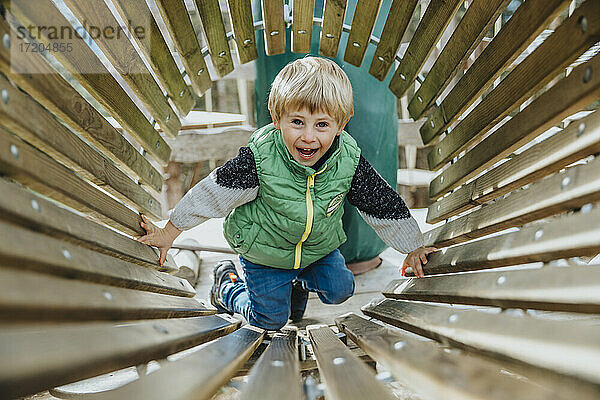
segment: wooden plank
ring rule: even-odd
[[[169,162],[170,148],[155,130],[143,114],[98,58],[82,39],[74,35],[72,39],[73,47],[71,52],[55,52],[55,56],[61,63],[83,86],[125,129],[148,153],[154,157],[164,166]],[[71,26],[70,22],[64,17],[50,0],[41,0],[34,2],[11,2],[9,7],[12,14],[16,16],[23,25],[44,26]],[[39,39],[44,43],[50,43],[45,36]],[[96,71],[96,73],[84,73],[80,71]]]
[[[178,162],[197,162],[214,159],[227,159],[235,157],[238,153],[240,147],[248,145],[249,138],[253,131],[242,129],[230,129],[223,133],[209,134],[196,133],[184,134],[179,135],[171,144],[173,151],[173,161]]]
[[[14,225],[4,222],[0,222],[0,230],[3,240],[0,246],[0,253],[2,257],[2,265],[24,270],[29,270],[83,280],[103,284],[187,297],[195,296],[195,291],[187,281],[158,271],[103,254]]]
[[[0,218],[67,241],[147,267],[158,269],[159,263],[158,250],[122,235],[111,229],[65,209],[14,183],[0,179],[0,190],[2,194],[0,198]],[[176,271],[176,269],[169,256],[164,266]]]
[[[381,6],[382,0],[358,0],[354,14],[346,48],[344,55],[344,61],[359,67],[362,62],[373,31],[376,20]]]
[[[14,86],[0,73],[0,89],[4,94],[6,101],[0,102],[0,121],[4,127],[10,130],[80,175],[106,190],[114,196],[141,212],[148,214],[157,219],[162,219],[162,209],[158,199],[146,191],[112,163],[109,159],[85,142],[63,125],[52,115],[25,93]],[[22,117],[29,114],[28,118]]]
[[[301,387],[301,380],[298,353],[297,329],[290,329],[280,333],[274,334],[269,345],[251,371],[246,384],[239,395],[241,400],[259,399],[264,400],[279,400],[284,398],[291,400],[300,400],[305,397]]]
[[[112,391],[98,396],[98,400],[125,400],[141,398],[146,399],[190,399],[207,400],[212,398],[213,394],[233,376],[238,368],[247,360],[262,341],[265,334],[264,330],[250,325],[246,325],[240,329],[210,344],[198,351],[184,358],[164,366],[158,371],[144,378]]]
[[[382,81],[386,78],[394,62],[396,55],[400,48],[401,42],[407,27],[410,22],[418,0],[393,0],[378,44],[370,66],[369,73],[373,76]]]
[[[171,107],[160,88],[149,71],[135,48],[129,40],[125,38],[118,40],[106,38],[102,35],[94,40],[108,59],[148,110],[152,116],[160,125],[164,132],[173,137],[177,136],[181,123],[177,114]],[[108,7],[104,2],[98,1],[80,2],[76,0],[65,0],[65,3],[79,20],[97,26],[120,26]]]
[[[113,3],[125,22],[128,21],[131,35],[137,42],[141,50],[148,61],[180,114],[186,115],[195,106],[195,101],[180,72],[168,46],[162,34],[158,25],[154,19],[148,6],[144,0],[118,0]],[[134,31],[134,26],[140,26],[149,28],[149,30],[143,38],[139,38]]]
[[[329,327],[319,327],[307,328],[320,373],[326,384],[328,398],[335,399],[393,399],[394,397],[388,389],[375,379],[374,373],[343,344]]]
[[[390,90],[398,97],[402,97],[416,78],[421,69],[456,12],[463,2],[459,0],[451,0],[447,1],[432,1],[428,6],[415,32],[403,57],[390,82]]]
[[[263,25],[264,25],[265,49],[266,54],[269,56],[277,54],[281,54],[285,52],[285,30],[284,7],[284,0],[261,0]]]
[[[193,317],[215,314],[216,310],[207,307],[195,299],[115,287],[63,278],[54,277],[34,272],[0,268],[0,320],[13,323],[19,321],[118,320],[126,320]]]
[[[398,279],[391,281],[382,292],[386,297],[406,300],[501,307],[506,308],[516,308],[585,313],[600,313],[600,266],[587,266],[585,267],[545,267],[541,269],[497,272],[487,272],[428,277],[421,279],[414,278]]]
[[[202,26],[207,42],[212,61],[216,71],[221,78],[234,70],[233,61],[227,40],[225,29],[219,5],[219,0],[194,0],[202,22]]]
[[[189,78],[193,89],[198,96],[202,96],[206,90],[211,88],[212,82],[197,38],[184,2],[165,0],[155,0],[172,39]]]
[[[138,214],[113,198],[97,189],[72,172],[37,149],[3,130],[0,130],[0,173],[22,183],[47,196],[64,203],[82,212],[87,213],[100,221],[132,235],[139,235],[144,234],[144,230],[139,226],[141,219]]]
[[[420,130],[424,143],[429,144],[463,113],[483,92],[528,46],[560,13],[567,4],[569,0],[535,0],[522,3],[509,21],[505,24],[493,40],[488,45],[482,53],[427,120]]]
[[[117,130],[64,79],[48,63],[39,53],[14,51],[10,52],[5,46],[0,46],[0,69],[11,81],[15,82],[47,109],[57,116],[77,133],[83,137],[103,153],[127,173],[138,178],[142,184],[159,193],[162,191],[162,179],[161,175]],[[0,17],[0,36],[10,35],[12,48],[20,48],[27,43]],[[18,73],[14,71],[23,71],[29,68],[39,72],[31,74]]]
[[[379,303],[366,306],[362,311],[369,316],[423,336],[496,359],[513,363],[522,370],[535,375],[544,373],[547,379],[555,379],[563,384],[576,385],[583,393],[599,395],[600,372],[588,366],[600,363],[600,338],[597,334],[597,327],[577,321],[557,321],[532,318],[525,316],[512,316],[505,314],[494,314],[470,310],[459,310],[455,308],[429,305],[386,299]]]
[[[477,357],[471,357],[457,350],[448,351],[434,342],[420,340],[394,329],[369,321],[353,313],[336,319],[337,326],[366,352],[378,361],[398,379],[425,398],[455,400],[525,398],[530,399],[565,398],[580,398],[577,390],[546,382],[546,388],[532,382],[502,373],[502,364],[496,363]],[[552,390],[547,389],[548,385],[552,386]]]
[[[242,64],[252,61],[258,57],[258,53],[255,38],[254,22],[252,12],[252,6],[250,2],[243,0],[228,0],[229,12],[232,28],[233,26],[234,37],[240,62]]]
[[[514,108],[541,89],[591,46],[600,40],[600,2],[587,2],[580,7],[562,24],[531,54],[511,71],[486,98],[480,102],[447,136],[434,147],[428,157],[430,169],[437,169],[490,130],[495,125],[510,113]],[[583,19],[587,20],[586,29],[581,28]]]
[[[43,325],[5,326],[0,331],[0,341],[6,345],[0,347],[0,354],[3,360],[12,360],[0,365],[0,392],[8,398],[22,396],[133,365],[148,362],[211,340],[231,332],[239,327],[240,321],[225,315],[213,315],[211,316],[165,320],[154,320],[116,324],[108,322],[99,322],[80,324]],[[200,370],[194,370],[194,374],[199,374]]]
[[[505,9],[509,2],[508,0],[495,0],[491,1],[479,0],[474,0],[470,5],[442,51],[419,88],[408,105],[408,110],[413,120],[418,120],[428,108],[432,106],[436,97],[441,94],[460,67],[462,62],[471,55],[475,47],[479,45],[491,24],[493,24]]]
[[[311,42],[313,27],[313,20],[315,1],[313,0],[294,0],[292,4],[292,20],[291,43],[291,48],[292,52],[303,53],[309,53],[311,49]]]
[[[580,65],[567,77],[563,79],[531,103],[522,111],[478,144],[463,157],[445,170],[430,183],[430,197],[437,198],[491,166],[567,117],[592,103],[600,94],[600,74],[588,73],[595,68],[600,68],[600,56],[596,56],[590,62]]]
[[[425,236],[425,246],[445,247],[454,244],[460,243],[511,227],[518,226],[583,206],[600,200],[600,158],[583,165],[570,168],[563,172],[532,184],[528,187],[521,190],[517,190],[504,197],[484,206],[479,209],[444,224],[427,232]]]
[[[425,275],[454,272],[475,270],[540,261],[547,262],[555,259],[582,256],[593,256],[600,253],[600,210],[596,209],[589,212],[579,212],[572,215],[556,218],[542,224],[538,223],[523,227],[518,231],[475,241],[441,250],[430,255],[428,263],[423,268]]]
[[[347,4],[347,0],[325,0],[324,7],[322,25],[320,36],[320,45],[319,52],[321,55],[333,58],[337,57],[339,43],[342,33],[343,25]]]

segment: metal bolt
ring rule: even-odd
[[[587,203],[581,207],[581,213],[587,213],[591,212],[593,208],[593,204],[591,203]]]
[[[298,30],[297,33],[300,34],[306,34],[307,33],[306,30]]]
[[[245,39],[243,42],[244,47],[248,47],[252,42],[252,40],[250,39]]]
[[[3,44],[6,49],[9,49],[11,44],[10,37],[10,35],[8,34],[4,34],[3,39]]]
[[[18,159],[19,157],[19,151],[18,147],[14,144],[11,144],[10,147],[10,151],[13,157]]]
[[[585,132],[586,124],[583,122],[581,122],[578,126],[578,130],[577,137],[580,137]]]
[[[438,147],[437,152],[440,156],[442,153],[442,152],[441,148],[439,148]]]
[[[270,34],[270,36],[275,36],[279,34],[279,31],[271,31]]]
[[[179,97],[183,97],[184,93],[185,95],[186,90],[184,89],[183,88],[179,94]]]
[[[346,360],[342,357],[337,357],[333,359],[333,364],[335,365],[339,365],[344,364]]]
[[[433,129],[435,126],[435,124],[433,120],[430,120],[430,125]]]
[[[586,33],[588,25],[588,21],[586,17],[585,16],[581,16],[578,21],[581,25],[581,31]]]
[[[227,54],[226,51],[221,51],[218,55],[219,57],[223,57]]]
[[[169,333],[167,329],[160,325],[154,323],[153,328],[160,333],[167,334]]]
[[[150,178],[153,178],[154,172],[153,170],[150,170],[149,173]]]
[[[417,100],[421,103],[423,103],[423,101],[421,97],[422,96],[417,96]]]
[[[563,189],[567,186],[569,185],[570,181],[570,177],[566,176],[566,178],[565,176],[561,182],[561,189]]]
[[[440,211],[441,206],[438,204],[437,207],[437,211]]]
[[[69,260],[72,260],[72,256],[70,252],[66,249],[62,249],[62,253],[65,258]]]
[[[334,38],[334,35],[330,33],[328,33],[325,35],[326,37],[332,39],[330,38]]]
[[[353,42],[353,46],[358,48],[361,47],[360,43],[357,42]]]
[[[589,66],[585,69],[583,82],[586,83],[590,81],[592,72],[592,68]]]
[[[1,94],[2,99],[5,104],[8,104],[10,99],[8,91],[6,89],[2,89]]]
[[[456,323],[458,321],[459,317],[457,314],[453,314],[449,317],[448,321],[451,323]]]
[[[405,81],[406,81],[406,79],[405,75],[401,73],[400,76],[401,79]]]
[[[440,183],[442,183],[443,185],[444,180],[444,176],[440,176]]]
[[[401,350],[406,346],[406,342],[402,341],[397,341],[399,342],[394,343],[393,348],[397,351]]]
[[[157,141],[155,145],[155,149],[159,149],[160,145],[160,141]]]
[[[506,281],[506,277],[504,276],[500,276],[497,280],[497,284],[500,285],[504,284]]]
[[[385,58],[381,57],[383,56],[378,56],[378,60],[382,62],[385,62],[386,61]]]
[[[148,199],[148,203],[150,207],[151,206],[153,205],[153,199]]]
[[[103,291],[103,296],[108,300],[113,300],[113,295],[111,293],[107,291]]]
[[[31,200],[31,205],[33,209],[37,212],[40,212],[41,210],[39,203],[34,199]]]
[[[166,117],[165,122],[169,122],[171,117],[171,116],[170,112]]]
[[[200,75],[204,72],[204,68],[200,68],[202,69],[198,70],[197,75]]]
[[[543,235],[543,229],[539,229],[535,232],[534,239],[535,240],[539,240]]]
[[[275,360],[271,362],[272,366],[279,367],[280,367],[284,366],[284,362],[280,360]]]

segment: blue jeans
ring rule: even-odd
[[[280,269],[255,264],[239,256],[245,277],[245,282],[238,279],[235,283],[229,282],[222,285],[221,292],[221,298],[226,307],[230,311],[242,314],[250,324],[264,329],[275,330],[282,328],[287,322],[290,315],[290,304],[292,285],[294,279],[301,281],[306,289],[316,293],[324,304],[340,304],[352,296],[355,286],[353,273],[346,267],[344,258],[337,249],[321,259],[302,269]]]

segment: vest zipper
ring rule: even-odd
[[[311,232],[313,223],[313,218],[314,214],[313,203],[310,190],[314,186],[314,182],[315,176],[323,172],[327,167],[326,163],[321,170],[307,177],[306,203],[307,211],[306,227],[301,239],[297,244],[295,248],[295,256],[294,269],[299,269],[301,262],[301,257],[302,245],[307,239]]]

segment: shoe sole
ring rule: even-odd
[[[212,305],[216,308],[219,313],[226,313],[232,316],[234,313],[228,310],[223,306],[218,303],[223,303],[218,297],[216,292],[215,294],[215,288],[218,293],[217,276],[217,271],[219,267],[220,263],[213,268],[213,284],[210,291],[210,300]]]

